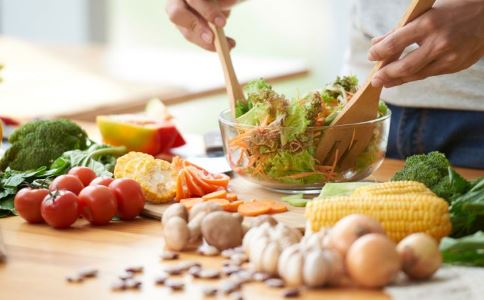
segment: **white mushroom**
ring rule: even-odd
[[[178,216],[171,216],[168,220],[163,228],[163,232],[165,244],[168,249],[176,251],[181,251],[187,246],[190,234],[187,224],[185,220]]]

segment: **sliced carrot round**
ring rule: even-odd
[[[202,196],[207,193],[197,184],[197,183],[189,171],[185,169],[184,169],[180,172],[185,176],[188,190],[191,197],[193,196],[197,196],[198,197]]]
[[[269,213],[271,209],[271,205],[269,202],[265,201],[249,201],[251,202],[246,202],[241,204],[238,208],[238,212],[243,216],[256,216]]]
[[[191,174],[193,179],[205,192],[205,193],[209,193],[213,192],[217,190],[218,186],[210,184],[203,179],[205,176],[201,174],[203,172],[202,171],[192,166],[190,166],[185,169]]]
[[[219,198],[220,199],[225,199],[227,195],[227,191],[223,189],[221,190],[220,190],[204,195],[202,198],[206,200],[215,199]]]
[[[238,207],[244,202],[241,200],[235,200],[237,201],[229,202],[224,208],[225,211],[232,212],[236,212],[238,211]]]

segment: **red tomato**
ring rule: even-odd
[[[116,199],[114,195],[108,187],[101,185],[95,186],[89,186],[83,189],[79,195],[79,199],[81,207],[81,213],[91,224],[96,225],[103,225],[108,224],[116,213],[117,208]]]
[[[114,179],[109,177],[98,177],[92,181],[90,182],[92,183],[88,184],[92,186],[99,185],[109,186],[111,182],[113,182]]]
[[[39,223],[44,222],[41,213],[41,205],[43,200],[50,192],[46,189],[38,189],[24,188],[18,191],[14,199],[14,205],[16,210],[21,217],[30,223]]]
[[[97,177],[95,172],[91,169],[87,167],[79,166],[73,168],[69,170],[68,174],[76,176],[80,179],[84,186],[85,186],[89,185],[91,181],[95,179]]]
[[[83,183],[81,181],[77,176],[71,175],[61,175],[54,179],[50,186],[50,190],[52,191],[57,190],[67,190],[72,192],[77,195],[79,194],[84,187]]]
[[[144,205],[144,198],[141,187],[137,182],[131,179],[125,179],[117,179],[112,182],[109,187],[116,197],[118,209],[118,216],[123,220],[130,220],[135,218],[140,214],[143,209]]]
[[[43,201],[41,205],[41,214],[43,218],[48,224],[54,228],[60,229],[67,228],[75,222],[79,216],[79,200],[77,196],[73,193],[69,191],[65,190],[60,190],[46,196]]]

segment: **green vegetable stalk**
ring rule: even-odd
[[[479,266],[484,267],[484,232],[480,231],[471,235],[456,239],[450,238],[444,238],[441,242],[440,246],[440,250],[442,254],[443,260],[445,263],[461,265]]]

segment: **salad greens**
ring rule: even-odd
[[[339,77],[331,84],[319,91],[314,91],[302,96],[291,100],[273,90],[272,86],[262,79],[250,82],[245,88],[246,97],[247,101],[238,101],[236,108],[236,122],[241,125],[238,129],[238,135],[229,141],[230,152],[239,153],[240,157],[235,166],[244,172],[263,180],[267,180],[289,184],[318,184],[336,179],[338,175],[338,166],[323,165],[314,158],[314,154],[323,130],[322,126],[329,126],[357,90],[358,81],[355,76]],[[378,146],[374,145],[382,130],[376,130],[374,137],[367,150],[363,152],[356,165],[361,169],[365,168],[381,157]],[[388,110],[385,104],[381,102],[379,108],[379,116],[386,114]]]
[[[440,248],[444,262],[452,264],[465,265],[479,266],[484,267],[484,231],[479,231],[471,235],[460,238],[445,238],[441,241]]]

